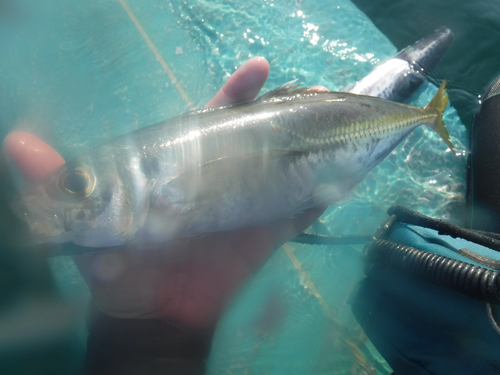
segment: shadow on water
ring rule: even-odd
[[[438,86],[443,79],[447,79],[451,102],[457,110],[464,125],[469,129],[478,101],[478,97],[492,80],[500,74],[500,64],[495,52],[500,44],[500,30],[499,26],[500,8],[500,2],[492,0],[479,0],[475,1],[459,0],[407,0],[403,1],[385,0],[352,0],[355,5],[369,17],[379,30],[383,32],[399,50],[413,43],[416,39],[424,37],[440,27],[445,26],[451,29],[455,35],[455,39],[441,61],[431,74],[431,81]]]

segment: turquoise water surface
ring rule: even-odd
[[[116,136],[202,106],[215,94],[235,69],[252,56],[262,55],[270,62],[271,72],[265,87],[266,91],[297,78],[307,86],[324,85],[333,91],[340,90],[368,74],[376,64],[394,55],[398,51],[363,13],[348,0],[317,1],[180,1],[140,0],[68,2],[18,0],[6,2],[0,12],[0,114],[0,134],[2,138],[12,130],[26,130],[49,142],[66,158],[72,158]],[[277,251],[263,268],[240,293],[219,325],[215,338],[209,374],[387,374],[389,368],[369,343],[351,315],[348,300],[350,292],[362,276],[359,260],[359,248],[348,246],[328,247],[291,244]],[[320,220],[322,229],[332,234],[371,234],[385,217],[386,210],[393,204],[401,204],[428,215],[462,224],[465,197],[466,132],[454,108],[448,107],[444,118],[459,156],[453,156],[432,129],[418,128],[355,189],[349,201],[329,208]],[[86,300],[90,295],[69,257],[59,257],[48,260],[60,291],[69,300]],[[424,106],[437,90],[433,84],[427,84],[410,99],[411,104]]]

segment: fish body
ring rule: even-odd
[[[26,187],[13,204],[14,211],[30,225],[35,242],[72,243],[87,247],[107,247],[132,242],[148,245],[168,242],[205,233],[248,227],[299,214],[305,209],[339,202],[416,127],[425,124],[436,130],[451,148],[448,134],[441,119],[441,115],[448,101],[444,84],[426,108],[414,107],[377,98],[346,93],[313,93],[289,83],[249,103],[196,110],[122,136],[66,163],[57,170]]]
[[[436,65],[453,40],[453,33],[447,28],[444,27],[439,29],[434,33],[422,39],[402,50],[396,55],[380,64],[368,75],[353,85],[343,91],[357,94],[375,96],[398,102],[403,102],[425,81],[428,74]]]

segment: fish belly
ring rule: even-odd
[[[348,186],[343,179],[334,178],[324,179],[325,171],[329,170],[331,176],[336,175],[331,158],[311,152],[302,155],[290,154],[267,156],[234,161],[218,166],[213,166],[213,170],[198,170],[165,183],[158,183],[155,187],[143,235],[151,242],[163,242],[176,237],[186,237],[206,233],[230,230],[258,225],[282,218],[293,217],[306,209],[317,206],[325,201],[327,194],[329,203],[341,200],[346,194],[345,190]]]

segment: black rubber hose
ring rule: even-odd
[[[364,255],[366,257],[365,272],[368,276],[376,272],[380,272],[380,267],[386,267],[397,270],[405,274],[424,279],[435,284],[454,290],[479,300],[496,304],[500,304],[500,273],[481,267],[403,245],[384,240],[375,240],[370,243],[366,249]]]
[[[388,213],[390,215],[396,215],[398,221],[413,225],[416,225],[436,230],[441,234],[452,236],[454,238],[462,238],[468,240],[497,251],[500,251],[500,238],[498,233],[467,229],[441,220],[431,218],[420,214],[402,206],[396,205],[389,208]]]
[[[303,232],[292,239],[291,238],[291,242],[314,245],[348,245],[363,244],[372,238],[372,236],[360,235],[354,235],[332,236],[323,235],[314,233]]]

